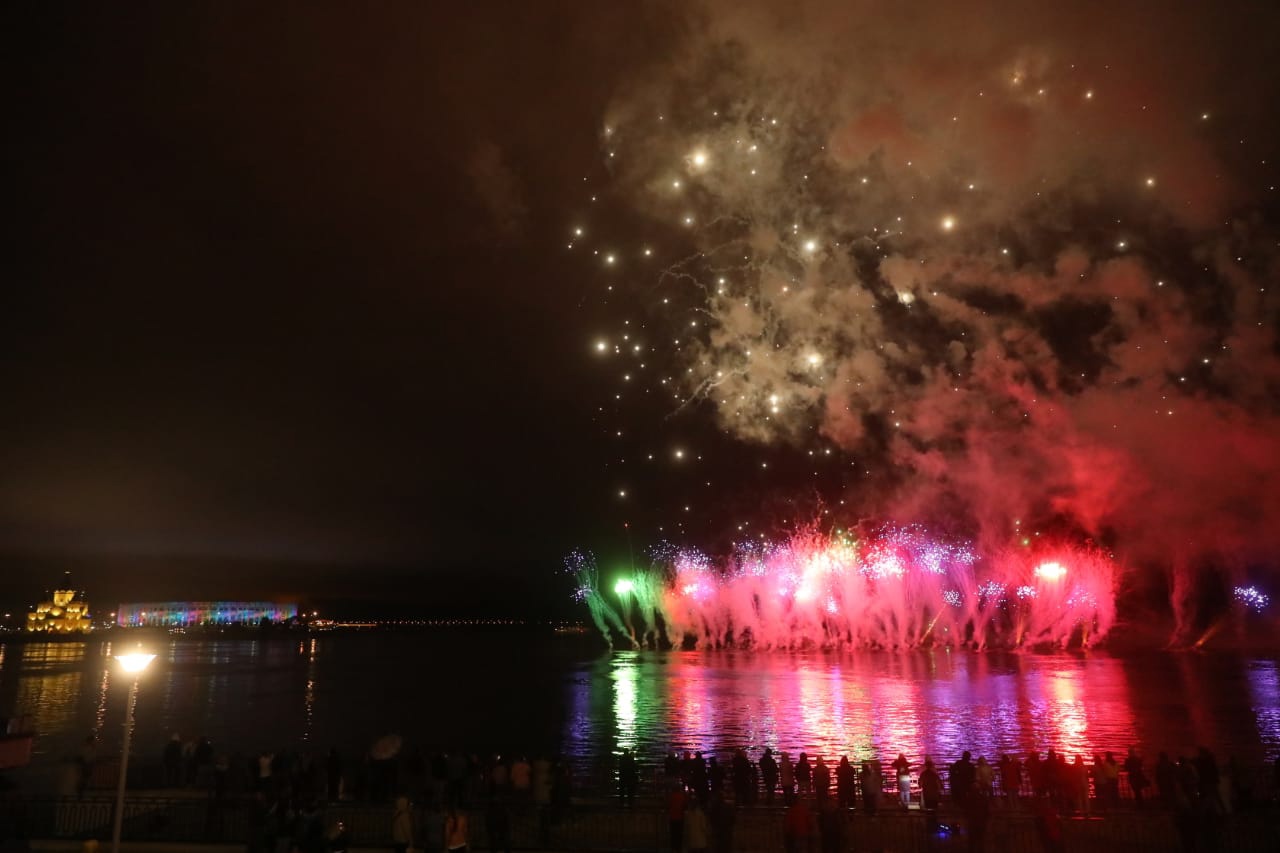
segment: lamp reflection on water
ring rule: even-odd
[[[115,657],[123,672],[133,677],[128,699],[124,729],[124,735],[113,824],[112,845],[112,853],[118,853],[120,844],[123,818],[127,775],[134,721],[134,712],[136,704],[140,676],[156,656],[142,651],[136,651]]]
[[[635,659],[631,658],[618,660],[613,667],[612,675],[614,694],[613,706],[617,733],[616,744],[618,749],[634,749],[637,745],[638,672]]]

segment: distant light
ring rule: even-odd
[[[682,449],[678,449],[674,451],[674,455],[676,459],[683,459],[684,455],[684,451]]]
[[[696,150],[690,156],[690,161],[693,166],[700,169],[706,167],[709,162],[709,156],[704,150]]]
[[[612,265],[615,263],[616,259],[615,255],[611,254],[606,255],[604,260],[607,265]]]
[[[952,216],[948,215],[943,217],[940,223],[940,226],[943,231],[952,231],[956,225],[956,219]]]
[[[123,670],[128,673],[140,673],[146,669],[156,656],[152,654],[137,652],[128,654],[116,656],[116,659],[120,664]]]
[[[621,579],[616,582],[614,589],[615,593],[621,595],[629,593],[633,591],[635,587],[634,582],[629,579]]]
[[[1067,568],[1060,563],[1055,561],[1052,561],[1043,563],[1036,567],[1033,573],[1038,579],[1056,581],[1064,577],[1067,572]]]
[[[595,349],[599,352],[605,352],[607,349],[607,344],[604,340],[597,341]]]
[[[899,291],[897,295],[899,302],[904,305],[910,305],[915,301],[915,297],[913,293],[909,291]]]
[[[812,253],[816,251],[818,246],[817,242],[814,240],[807,240],[803,245],[804,251],[808,253]]]
[[[1145,185],[1148,187],[1154,187],[1156,183],[1155,177],[1147,177],[1145,180]]]

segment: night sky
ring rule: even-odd
[[[1164,3],[1088,3],[1027,16],[1020,5],[960,2],[895,12],[873,3],[524,4],[176,4],[38,7],[4,13],[14,60],[6,149],[12,216],[3,316],[4,419],[0,487],[0,598],[16,609],[68,570],[93,599],[299,595],[353,609],[388,602],[424,612],[536,613],[568,599],[559,564],[570,547],[593,548],[605,566],[664,539],[722,552],[736,539],[810,523],[921,522],[990,545],[1029,530],[1102,542],[1143,573],[1225,571],[1269,584],[1280,544],[1280,242],[1275,11],[1257,2],[1170,13]]]

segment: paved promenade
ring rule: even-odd
[[[1197,818],[1193,825],[1180,824],[1176,814],[1155,810],[1122,810],[1102,816],[1063,818],[1062,825],[1063,850],[1114,853],[1166,853],[1179,850],[1275,853],[1280,835],[1280,810],[1271,807],[1240,814]],[[578,803],[553,818],[532,808],[511,811],[512,848],[523,850],[586,851],[653,851],[670,849],[666,811],[650,800],[625,809],[610,802]],[[245,850],[251,833],[252,805],[242,801],[221,803],[205,798],[133,798],[128,801],[124,825],[127,851]],[[112,804],[109,797],[78,799],[11,799],[0,802],[10,827],[21,826],[33,850],[80,851],[85,839],[109,839]],[[930,832],[923,812],[886,810],[875,816],[856,813],[842,815],[840,851],[943,853],[971,850],[964,819],[944,809],[939,818],[951,831]],[[392,808],[378,804],[338,803],[326,808],[323,818],[327,826],[340,820],[348,827],[351,851],[389,849]],[[758,807],[734,810],[730,851],[775,851],[784,849],[782,809]],[[1044,849],[1034,817],[1024,808],[993,811],[983,849],[997,853],[1037,853]],[[471,810],[472,850],[488,850],[483,809]]]

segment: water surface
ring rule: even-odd
[[[846,653],[620,652],[600,655],[550,635],[523,631],[440,630],[422,633],[367,633],[263,638],[167,640],[139,686],[135,750],[155,758],[171,733],[208,737],[229,754],[287,747],[361,754],[376,737],[393,731],[428,748],[461,746],[474,751],[562,752],[586,767],[624,746],[654,760],[671,748],[721,752],[740,746],[856,758],[897,754],[951,758],[965,748],[984,755],[1054,748],[1073,755],[1103,750],[1186,751],[1202,744],[1254,764],[1280,757],[1280,661],[1264,657],[1157,653],[1115,657],[1104,652],[1045,654],[944,650]],[[88,733],[99,737],[102,755],[119,749],[129,682],[111,664],[111,642],[95,639],[82,642],[0,644],[0,714],[27,713],[39,731],[32,778],[75,752]]]

